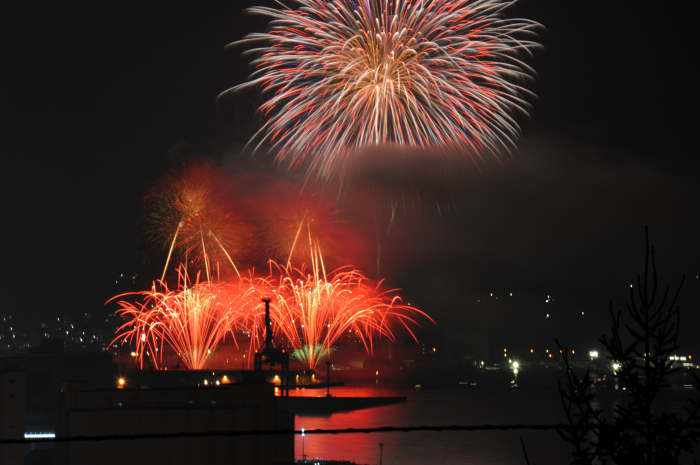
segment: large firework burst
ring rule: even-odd
[[[278,162],[288,162],[292,167],[309,162],[308,174],[326,178],[339,167],[341,172],[349,153],[361,147],[391,144],[419,146],[447,155],[457,151],[470,157],[511,147],[519,132],[515,113],[527,113],[530,93],[522,86],[534,73],[520,58],[539,45],[535,42],[538,23],[521,19],[507,19],[502,12],[518,0],[293,0],[296,8],[278,10],[264,7],[251,8],[251,12],[271,17],[268,32],[251,34],[238,44],[263,43],[261,47],[249,51],[260,56],[252,62],[256,69],[248,82],[232,89],[258,84],[268,100],[259,108],[267,120],[256,136],[258,147],[266,146],[276,153]]]

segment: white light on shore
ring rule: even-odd
[[[54,439],[55,437],[55,433],[49,433],[44,432],[40,433],[25,433],[24,436],[25,439]]]

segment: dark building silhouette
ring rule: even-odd
[[[294,429],[294,415],[278,408],[273,385],[264,382],[264,377],[246,378],[212,372],[140,372],[121,377],[109,353],[65,352],[61,343],[53,341],[28,354],[0,360],[0,439],[23,439],[38,434],[60,437],[106,437],[123,435],[192,433],[192,436],[167,439],[160,438],[64,442],[47,442],[0,445],[0,465],[47,463],[78,465],[140,463],[175,465],[218,461],[234,464],[293,464],[294,435],[196,436],[196,433]]]

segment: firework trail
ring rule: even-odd
[[[344,222],[340,217],[341,212],[332,201],[322,195],[321,191],[306,186],[302,189],[296,185],[289,184],[280,186],[274,197],[265,202],[266,206],[264,213],[259,216],[263,223],[264,248],[269,252],[269,258],[289,266],[293,263],[297,265],[311,260],[316,250],[321,250],[335,257],[339,240],[344,239]]]
[[[249,11],[271,18],[268,32],[252,34],[234,44],[263,44],[247,52],[258,56],[252,63],[255,69],[248,82],[230,89],[234,91],[250,85],[259,86],[267,100],[259,109],[267,121],[253,139],[259,148],[265,146],[276,154],[276,160],[293,168],[308,163],[307,176],[328,177],[335,172],[342,172],[350,152],[366,146],[404,145],[433,149],[447,161],[457,152],[469,158],[512,148],[520,131],[515,114],[527,114],[531,93],[521,85],[535,74],[520,58],[538,47],[536,39],[539,24],[526,19],[506,19],[502,12],[518,0],[326,0],[294,0],[295,8],[275,9],[257,6]]]
[[[168,250],[168,254],[161,281],[165,279],[165,275],[174,252],[192,267],[204,270],[208,280],[216,270],[218,275],[221,266],[230,267],[241,276],[228,250],[240,251],[244,229],[229,208],[225,185],[226,181],[221,174],[205,163],[197,163],[186,166],[184,170],[170,173],[153,188],[147,196],[144,228],[147,236],[153,245]]]
[[[184,266],[178,269],[179,277],[179,286],[177,290],[170,290],[162,283],[163,290],[158,290],[155,282],[150,291],[124,294],[114,297],[120,306],[117,314],[128,321],[117,329],[116,341],[134,346],[141,369],[144,361],[152,360],[156,368],[162,363],[163,349],[166,345],[174,350],[188,369],[196,370],[203,369],[207,360],[227,335],[234,336],[234,331],[247,329],[245,325],[260,303],[259,291],[251,286],[249,281],[242,280],[238,285],[227,285],[196,281],[190,284]],[[144,301],[135,303],[124,299],[130,296],[139,296]]]

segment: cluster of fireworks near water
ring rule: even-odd
[[[264,339],[265,311],[263,299],[270,299],[270,315],[275,336],[286,344],[294,359],[313,368],[334,350],[334,344],[345,336],[361,342],[367,352],[372,352],[374,341],[379,337],[393,338],[397,325],[416,339],[411,327],[419,324],[417,318],[431,319],[422,311],[404,304],[394,290],[382,290],[381,283],[373,284],[354,268],[346,266],[327,272],[322,253],[322,245],[334,228],[337,212],[318,197],[300,192],[284,211],[275,212],[274,227],[260,214],[262,225],[246,225],[242,218],[232,214],[231,201],[214,187],[224,185],[222,174],[205,163],[192,163],[182,170],[172,172],[147,195],[148,212],[142,222],[149,242],[168,252],[161,279],[154,282],[150,290],[119,295],[113,298],[119,305],[118,315],[126,321],[118,329],[115,341],[131,346],[141,368],[147,363],[152,367],[163,366],[163,354],[167,350],[176,354],[183,368],[203,369],[211,356],[228,336],[238,345],[236,335],[246,335],[249,353],[254,353]],[[256,242],[274,244],[262,247],[286,258],[284,265],[268,258],[268,270],[262,277],[251,270],[241,270],[234,260],[235,255],[247,255],[241,243],[248,230],[260,229],[253,235],[259,239],[265,234],[277,237]],[[174,290],[169,288],[166,277],[172,262],[178,263]]]
[[[264,337],[265,319],[264,304],[260,301],[270,295],[270,312],[273,328],[288,344],[294,358],[313,368],[331,352],[334,343],[347,332],[361,340],[368,352],[372,351],[373,340],[378,336],[393,338],[392,325],[398,323],[410,331],[409,324],[416,324],[415,316],[429,318],[424,312],[402,304],[399,298],[368,284],[367,280],[356,270],[336,270],[327,274],[315,270],[307,271],[274,264],[271,268],[278,272],[265,277],[245,277],[233,283],[189,281],[184,266],[180,268],[180,281],[176,290],[168,290],[166,283],[154,284],[151,290],[133,294],[141,296],[143,300],[135,303],[125,299],[126,295],[118,296],[120,307],[119,314],[128,320],[118,330],[118,340],[133,346],[141,367],[149,354],[155,355],[149,360],[158,368],[165,346],[175,350],[187,369],[203,369],[209,357],[227,336],[235,338],[236,333],[249,334],[250,353],[254,352]]]
[[[250,11],[271,18],[268,32],[251,35],[231,46],[257,45],[246,52],[256,56],[252,63],[255,69],[249,81],[226,91],[232,93],[249,86],[259,87],[265,100],[259,111],[266,121],[250,142],[259,150],[274,154],[278,163],[286,163],[291,170],[305,169],[306,181],[346,176],[349,161],[362,149],[391,146],[414,147],[444,162],[455,156],[473,158],[512,147],[519,133],[516,116],[528,113],[530,93],[522,86],[535,74],[521,59],[537,48],[536,35],[540,25],[532,21],[506,18],[505,12],[515,1],[499,0],[292,0],[292,6],[280,9],[254,8]],[[328,272],[323,258],[335,225],[335,208],[302,192],[291,207],[279,213],[265,228],[266,240],[249,240],[256,227],[246,224],[228,204],[226,184],[201,165],[192,165],[179,174],[168,176],[147,195],[144,231],[149,244],[168,251],[163,273],[150,290],[115,296],[123,322],[114,340],[134,347],[138,362],[159,365],[166,345],[188,369],[201,369],[225,338],[245,333],[251,353],[260,345],[265,329],[264,299],[269,299],[274,336],[284,340],[295,358],[313,368],[333,351],[335,342],[350,334],[371,353],[377,337],[393,338],[398,327],[412,335],[419,319],[432,321],[425,312],[404,304],[394,290],[383,290],[349,265]],[[247,243],[253,242],[276,258],[267,260],[269,271],[262,277],[237,265]],[[177,285],[171,290],[165,281],[168,270],[177,270]]]

